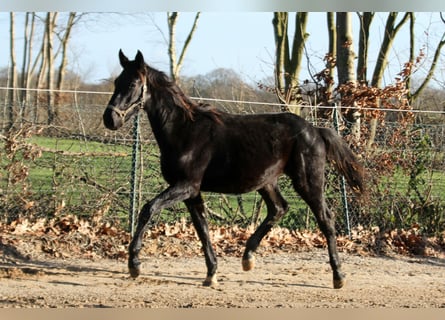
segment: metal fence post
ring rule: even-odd
[[[347,197],[346,188],[346,184],[344,176],[341,176],[340,187],[341,191],[341,195],[344,213],[345,217],[347,233],[349,238],[351,238],[350,222],[349,217],[349,213]],[[337,106],[336,104],[333,110],[333,118],[335,130],[339,133],[339,123]]]
[[[137,175],[139,165],[138,161],[139,157],[139,146],[140,142],[139,125],[139,114],[138,112],[134,118],[133,131],[132,159],[131,178],[131,186],[130,209],[130,217],[129,215],[130,232],[133,237],[134,233],[136,216],[138,209],[138,173]]]

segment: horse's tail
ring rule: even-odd
[[[327,128],[318,128],[319,131],[325,143],[327,160],[335,167],[338,172],[344,176],[349,185],[356,194],[365,194],[364,177],[364,167],[360,164],[352,151],[345,142],[334,130]]]

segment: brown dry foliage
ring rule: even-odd
[[[8,224],[0,222],[0,251],[7,255],[13,252],[25,259],[29,259],[34,255],[42,254],[59,258],[108,258],[125,260],[127,256],[127,248],[131,237],[129,233],[109,222],[89,221],[73,216],[66,216],[49,220],[41,219],[32,222],[27,219],[19,219]],[[387,232],[381,232],[376,228],[372,230],[366,230],[360,227],[353,230],[351,237],[339,236],[337,240],[339,251],[362,255],[393,254],[414,255],[440,257],[445,258],[445,232],[439,237],[427,238],[421,235],[416,226],[409,230],[395,230]],[[172,224],[161,224],[151,227],[145,235],[143,254],[147,256],[171,256],[176,257],[183,256],[202,255],[199,239],[192,225],[183,220]],[[278,227],[274,227],[261,243],[258,254],[262,255],[271,253],[307,251],[316,248],[326,248],[326,240],[320,232],[298,231]],[[210,234],[214,247],[218,256],[241,256],[247,239],[254,231],[253,227],[243,228],[236,226],[210,226]]]

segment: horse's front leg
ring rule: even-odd
[[[189,185],[178,185],[169,187],[149,202],[145,204],[139,214],[137,227],[134,235],[129,247],[129,257],[128,264],[130,275],[134,278],[138,277],[140,273],[140,266],[139,253],[142,247],[142,239],[150,220],[154,213],[163,209],[171,206],[178,202],[183,201],[197,194],[196,189]]]
[[[203,283],[204,286],[211,286],[217,284],[216,274],[217,266],[217,261],[215,253],[213,249],[209,235],[208,226],[205,216],[205,210],[203,201],[200,193],[197,197],[186,200],[185,203],[191,215],[192,221],[199,237],[201,241],[203,250],[204,252],[207,269],[207,276]]]
[[[129,270],[131,277],[135,278],[139,276],[140,272],[140,261],[138,257],[142,246],[142,239],[146,228],[154,212],[152,203],[153,201],[145,204],[139,213],[138,224],[132,240],[129,246],[129,257],[128,264]]]

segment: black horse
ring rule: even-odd
[[[154,135],[160,148],[162,173],[169,187],[143,206],[139,215],[137,227],[129,248],[129,270],[132,277],[140,275],[140,262],[138,256],[141,249],[143,235],[153,214],[183,200],[191,215],[192,221],[202,243],[207,269],[206,286],[216,284],[217,260],[210,241],[201,191],[239,194],[257,190],[267,205],[267,217],[248,240],[242,260],[243,270],[251,270],[254,265],[253,253],[259,245],[261,240],[288,210],[288,204],[279,191],[278,179],[283,173],[290,178],[296,191],[312,209],[321,230],[327,239],[330,263],[333,271],[333,288],[341,288],[344,283],[344,275],[341,270],[337,249],[334,222],[335,216],[326,205],[323,192],[325,164],[327,159],[344,176],[353,190],[358,194],[363,193],[363,168],[343,140],[331,129],[314,127],[302,118],[290,113],[279,113],[244,115],[233,115],[218,110],[208,105],[195,102],[185,95],[180,88],[163,73],[147,65],[140,50],[132,62],[119,50],[119,59],[123,70],[115,81],[115,90],[103,115],[104,124],[108,129],[117,130],[133,115],[142,109],[147,113]]]

